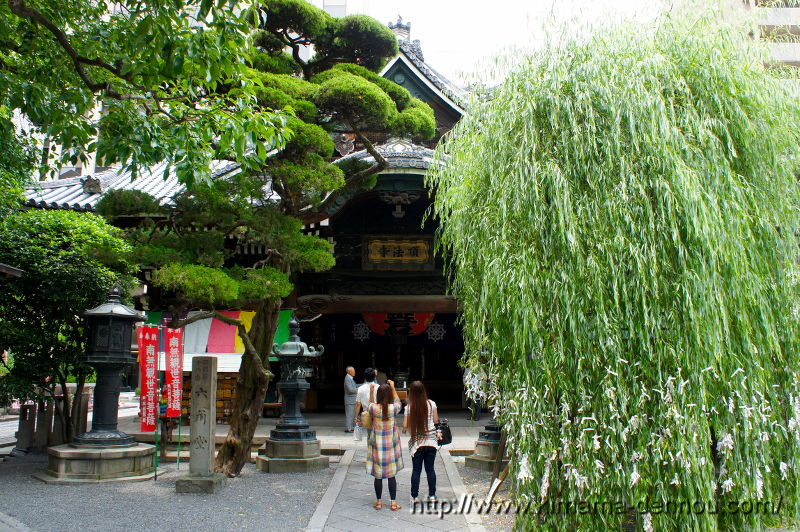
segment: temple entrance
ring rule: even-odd
[[[343,406],[343,381],[345,368],[352,365],[356,370],[356,382],[363,382],[363,370],[368,367],[376,367],[382,376],[393,379],[400,389],[414,380],[423,380],[433,400],[444,408],[461,408],[464,382],[458,363],[464,352],[462,331],[457,324],[458,303],[447,294],[443,260],[435,253],[436,220],[425,215],[432,201],[424,182],[424,173],[433,158],[433,150],[401,139],[391,139],[377,148],[387,162],[389,168],[379,175],[373,189],[343,194],[326,212],[320,212],[318,221],[307,226],[306,231],[328,240],[333,246],[336,262],[332,269],[324,272],[304,272],[297,275],[296,290],[290,305],[304,322],[302,336],[307,343],[325,345],[325,353],[316,363],[306,404],[308,410],[341,410]],[[366,162],[371,155],[364,150],[346,157]]]
[[[315,366],[312,388],[316,390],[318,410],[341,409],[343,404],[342,380],[346,366],[353,366],[356,370],[356,382],[363,382],[363,372],[366,367],[375,367],[388,378],[395,380],[397,387],[401,389],[414,380],[423,380],[431,396],[442,408],[460,408],[462,404],[462,373],[458,363],[464,351],[461,329],[456,323],[457,314],[428,312],[410,313],[369,313],[326,314],[304,327],[313,330],[314,343],[325,344],[325,353]]]

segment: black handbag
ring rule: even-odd
[[[452,443],[452,434],[447,419],[442,419],[440,422],[435,424],[437,432],[437,441],[440,446],[445,445]]]

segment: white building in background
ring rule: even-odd
[[[759,37],[769,43],[771,57],[778,63],[794,67],[800,66],[800,0],[745,0],[746,8],[755,12],[758,28]]]

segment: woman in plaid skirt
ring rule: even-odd
[[[387,478],[391,502],[390,510],[395,511],[401,508],[396,501],[396,475],[403,467],[403,463],[399,428],[396,422],[401,406],[393,381],[387,380],[386,384],[381,385],[377,390],[376,402],[369,405],[369,412],[373,421],[373,428],[369,443],[366,464],[366,471],[374,477],[374,487],[377,501],[374,506],[376,510],[382,509],[382,479]]]

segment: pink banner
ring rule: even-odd
[[[207,348],[207,352],[212,353],[235,353],[235,339],[237,335],[237,329],[235,325],[230,325],[214,318],[212,319]],[[239,319],[241,311],[225,311],[221,313],[225,316]]]
[[[140,431],[145,432],[155,432],[158,415],[158,353],[159,331],[157,326],[143,326],[138,329],[138,342],[140,373]]]
[[[167,402],[166,417],[179,417],[181,413],[183,358],[183,329],[177,329],[165,328],[165,376],[167,392]]]

